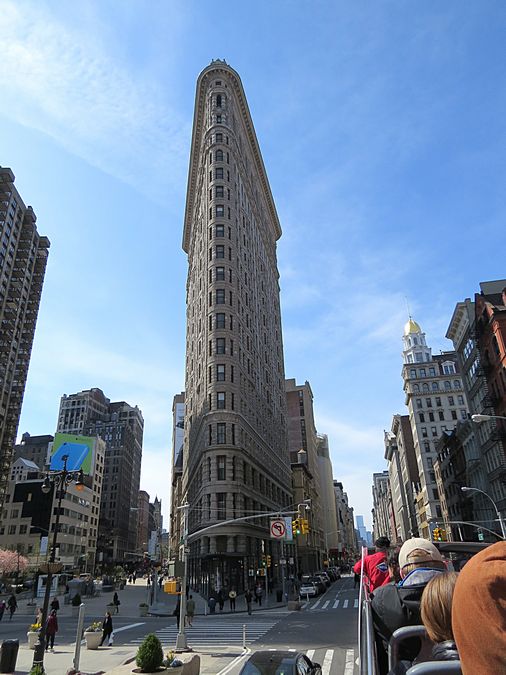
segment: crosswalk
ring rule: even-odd
[[[359,605],[359,601],[358,598],[340,598],[336,596],[336,598],[332,600],[326,600],[322,602],[322,599],[319,599],[314,602],[307,602],[302,606],[306,610],[313,611],[317,610],[344,609],[357,609]]]
[[[279,615],[257,621],[231,620],[221,620],[217,618],[196,618],[192,626],[185,629],[188,643],[192,648],[205,647],[243,646],[243,642],[247,645],[251,644],[263,636],[281,620],[283,616]],[[175,645],[178,629],[175,623],[155,631],[155,633],[164,647],[171,647]],[[140,645],[145,637],[139,637],[130,641],[130,644]]]

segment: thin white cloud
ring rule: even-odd
[[[65,25],[53,17],[50,10],[31,3],[3,0],[0,14],[0,42],[2,46],[2,67],[0,71],[0,112],[8,118],[49,135],[68,151],[153,197],[169,199],[173,190],[182,186],[186,172],[189,126],[167,102],[159,89],[141,72],[128,69],[124,63],[120,63],[101,40],[101,25],[90,17],[80,30]]]

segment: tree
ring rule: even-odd
[[[28,566],[28,559],[17,552],[12,550],[0,549],[0,569],[4,575],[9,573],[18,571],[23,572]]]

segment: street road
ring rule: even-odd
[[[304,601],[302,610],[293,612],[280,608],[255,611],[251,617],[244,612],[195,616],[193,626],[186,628],[188,643],[196,652],[209,655],[203,661],[201,675],[237,675],[244,661],[235,663],[243,654],[243,629],[248,653],[260,649],[291,649],[305,652],[313,660],[321,664],[323,675],[357,675],[356,660],[358,656],[357,638],[358,590],[353,589],[353,577],[345,577],[333,584],[324,595]],[[135,650],[147,634],[154,633],[158,635],[165,650],[174,647],[177,633],[176,617],[152,617],[124,616],[120,614],[113,616],[114,634],[114,647],[125,645]],[[0,625],[0,640],[17,637],[22,643],[26,642],[26,631],[32,617],[18,612],[10,623],[6,613]],[[59,629],[55,646],[75,643],[77,619],[62,615],[59,619]],[[88,614],[85,621],[85,626],[102,617]]]

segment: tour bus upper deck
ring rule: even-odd
[[[378,662],[371,604],[371,596],[364,573],[363,563],[360,581],[358,627],[358,638],[360,675],[380,675],[380,670]],[[458,572],[467,559],[490,545],[489,543],[477,542],[434,542],[434,544],[446,559],[449,568]],[[414,665],[407,671],[407,675],[436,675],[440,673],[461,673],[460,661],[443,662],[437,661],[426,661]],[[389,654],[395,666],[396,653],[396,639],[401,640],[409,636],[403,628],[395,632],[393,637],[394,649],[392,654],[389,648]],[[417,629],[423,639],[428,640],[423,626],[411,626],[408,628]],[[369,551],[364,548],[362,552],[362,562]]]

